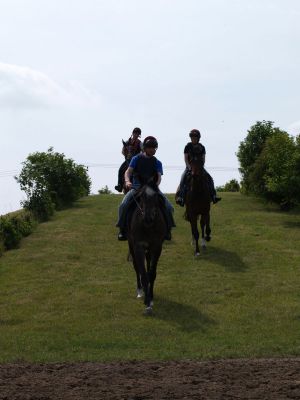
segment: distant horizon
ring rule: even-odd
[[[97,195],[99,190],[107,185],[114,195],[119,193],[113,189],[117,182],[117,176],[118,167],[117,165],[108,168],[90,167],[88,173],[92,180],[91,195]],[[26,199],[25,193],[20,190],[19,185],[14,179],[13,176],[17,175],[21,170],[15,173],[11,176],[1,176],[1,170],[0,173],[0,182],[5,182],[10,194],[10,200],[6,203],[4,198],[1,198],[0,209],[0,216],[21,209],[20,201]],[[184,165],[180,166],[164,166],[164,173],[160,187],[163,192],[167,194],[174,194],[179,183],[181,174],[184,169]],[[215,167],[206,166],[206,168],[213,177],[216,186],[223,186],[232,179],[237,179],[240,183],[240,177],[235,176],[240,174],[236,168],[220,170],[214,170]],[[100,171],[104,169],[106,170],[105,179]],[[110,182],[106,181],[108,177],[115,180]],[[91,169],[96,171],[91,174]]]

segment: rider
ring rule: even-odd
[[[115,187],[115,188],[118,192],[122,192],[123,187],[124,183],[124,174],[127,169],[132,158],[134,156],[140,153],[142,149],[141,142],[139,138],[141,135],[141,129],[137,127],[133,129],[131,137],[125,142],[123,140],[123,144],[122,153],[125,158],[125,160],[120,167],[118,173],[118,183]]]
[[[186,183],[188,174],[190,173],[191,167],[190,163],[194,155],[202,157],[203,165],[205,164],[205,159],[206,151],[204,146],[200,142],[201,135],[199,130],[195,129],[192,129],[189,134],[191,141],[185,146],[184,151],[184,158],[186,167],[181,177],[181,180],[175,196],[176,203],[183,207],[184,205],[186,190]],[[206,170],[204,170],[206,176],[209,189],[211,197],[211,199],[214,204],[221,200],[221,198],[216,196],[216,192],[213,180]]]
[[[140,176],[146,181],[154,177],[158,186],[160,184],[163,173],[162,163],[154,156],[158,147],[158,143],[155,137],[149,136],[143,140],[143,152],[133,157],[130,162],[129,166],[125,173],[125,184],[126,188],[130,189],[124,197],[122,202],[119,207],[119,218],[116,226],[120,228],[118,236],[118,240],[127,240],[126,233],[126,222],[127,212],[137,190],[141,185],[139,178]],[[159,189],[159,191],[165,201],[165,216],[167,224],[167,230],[168,232],[165,239],[170,241],[171,237],[171,228],[175,226],[173,215],[174,210],[173,207],[169,201]],[[133,182],[129,179],[133,176]]]

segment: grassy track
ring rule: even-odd
[[[204,359],[300,355],[300,214],[279,212],[256,201],[236,193],[224,193],[222,202],[212,208],[212,240],[205,255],[194,259],[190,242],[190,226],[182,219],[183,210],[176,206],[176,224],[172,242],[166,243],[159,263],[155,292],[154,317],[144,317],[142,302],[135,299],[135,277],[131,264],[126,263],[127,243],[117,241],[115,224],[117,208],[121,197],[116,195],[93,196],[83,199],[74,208],[57,213],[51,222],[39,225],[36,231],[23,241],[20,249],[7,252],[0,260],[0,362],[9,362],[21,360],[39,362],[93,360],[100,361],[134,359]]]

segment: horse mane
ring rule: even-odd
[[[143,193],[147,186],[149,187],[156,192],[158,192],[159,191],[158,186],[154,177],[149,178],[151,179],[146,179],[140,176],[138,176],[139,181],[141,184],[140,188],[138,189],[138,193]]]

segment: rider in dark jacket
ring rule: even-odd
[[[181,206],[184,206],[186,190],[186,180],[191,168],[190,163],[194,156],[200,157],[203,161],[203,166],[205,163],[205,159],[206,151],[204,146],[200,143],[200,139],[201,135],[199,130],[193,128],[189,134],[191,141],[185,146],[184,151],[184,158],[186,167],[181,177],[181,180],[175,196],[176,203]],[[216,196],[216,192],[213,180],[206,170],[205,171],[206,175],[212,202],[215,204],[222,199]]]
[[[118,192],[122,192],[124,184],[124,176],[125,172],[127,169],[132,158],[133,157],[141,152],[142,148],[140,139],[139,138],[141,135],[141,129],[137,127],[133,129],[131,137],[125,142],[123,140],[123,144],[122,153],[125,158],[125,160],[120,167],[118,173],[118,183],[115,187],[115,188]]]

